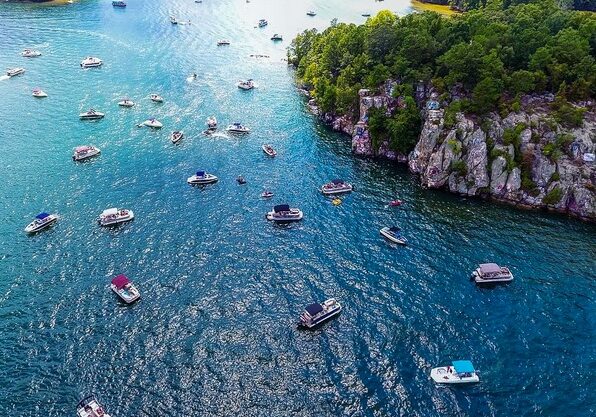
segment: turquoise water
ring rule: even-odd
[[[292,1],[193,1],[131,0],[127,10],[113,10],[109,1],[88,1],[60,7],[1,4],[0,9],[0,68],[25,66],[25,76],[0,80],[0,210],[0,416],[73,416],[75,403],[87,392],[95,392],[113,416],[537,416],[593,416],[596,361],[595,253],[595,226],[553,215],[521,211],[421,189],[403,167],[352,157],[348,138],[330,132],[305,111],[304,102],[294,89],[291,72],[281,59],[293,33],[310,26],[324,27],[332,17],[361,23],[360,13],[386,7],[406,14],[410,7],[402,2]],[[430,368],[459,359],[471,359],[480,371],[481,383],[472,387],[440,388],[429,381]],[[344,304],[343,314],[313,333],[297,331],[294,324],[305,303],[334,296]],[[481,289],[467,280],[475,264],[492,260],[511,266],[517,279],[509,286]],[[213,113],[223,126],[238,119],[249,126],[253,133],[238,140],[224,135],[202,136],[205,118]],[[298,205],[306,215],[300,224],[277,228],[263,218],[274,203]],[[138,285],[143,298],[133,306],[122,305],[108,287],[110,280],[123,272]],[[334,176],[353,182],[357,190],[336,208],[316,190]],[[95,219],[103,209],[115,206],[133,209],[137,219],[116,229],[99,229]],[[54,228],[29,238],[21,229],[41,210],[59,213],[61,218]],[[387,224],[400,224],[410,243],[406,248],[389,245],[377,233]],[[102,155],[89,163],[75,164],[70,159],[73,146],[90,143],[102,148]],[[185,179],[200,168],[220,176],[218,184],[201,189],[188,186]],[[78,113],[92,107],[107,114],[100,122],[79,122]],[[87,55],[99,56],[106,62],[101,69],[81,70],[78,63]],[[153,115],[165,124],[161,132],[135,128],[136,124]],[[241,93],[234,85],[239,78],[255,78],[259,89]],[[188,136],[177,146],[171,145],[167,134],[179,128]],[[44,56],[27,60],[18,55],[24,47],[36,47]],[[279,150],[276,159],[267,159],[259,147],[266,141]],[[125,95],[138,102],[134,109],[119,109],[116,104]],[[50,97],[39,101],[29,95],[34,87],[42,87]],[[397,196],[407,202],[402,208],[390,209],[384,204]],[[175,27],[167,21],[170,13],[193,24]],[[268,40],[273,32],[283,33],[285,42],[275,45]],[[258,198],[265,187],[277,194],[270,202]],[[261,16],[271,20],[266,30],[252,27]],[[154,91],[166,100],[158,106],[147,99]],[[221,37],[232,40],[231,47],[215,47]],[[235,176],[242,174],[249,184],[237,186]],[[313,20],[304,14],[309,8],[320,12]],[[249,54],[271,55],[270,59],[250,59]],[[185,79],[194,71],[200,76],[192,83]]]

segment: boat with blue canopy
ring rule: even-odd
[[[32,222],[28,224],[24,230],[28,233],[35,233],[40,231],[48,227],[53,224],[58,220],[58,216],[55,214],[50,214],[45,212],[41,212],[43,213],[38,214]]]
[[[385,227],[380,230],[380,234],[387,239],[394,243],[405,245],[407,244],[407,239],[402,236],[400,227],[394,226],[392,227]]]
[[[298,325],[305,328],[312,328],[336,316],[341,312],[342,308],[339,302],[333,298],[331,298],[321,303],[314,303],[307,306],[302,314],[301,314]]]
[[[300,209],[296,208],[292,208],[287,204],[275,205],[272,211],[268,212],[266,215],[267,220],[283,223],[286,222],[300,221],[303,217],[303,213]]]
[[[445,384],[475,383],[479,382],[479,377],[471,361],[467,360],[457,360],[452,362],[451,366],[432,368],[430,376],[436,383]]]
[[[192,176],[187,179],[188,184],[195,185],[204,185],[214,183],[218,181],[218,177],[212,174],[210,174],[202,170],[198,170],[196,174]]]

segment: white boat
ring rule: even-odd
[[[406,245],[407,243],[407,239],[401,235],[401,229],[398,227],[385,227],[380,230],[380,234],[392,242],[399,244]]]
[[[181,140],[183,139],[184,135],[182,131],[175,131],[171,133],[170,138],[173,144],[177,143]]]
[[[135,103],[127,98],[124,99],[118,102],[118,106],[123,107],[125,107],[129,108],[135,106]]]
[[[58,216],[55,214],[50,214],[43,212],[38,214],[34,220],[25,227],[25,232],[30,233],[35,233],[40,231],[48,227],[53,224],[58,220]]]
[[[249,133],[250,129],[244,126],[240,123],[236,122],[231,125],[229,125],[226,129],[226,131],[233,133]]]
[[[97,110],[91,109],[86,112],[80,114],[79,116],[81,120],[95,120],[102,119],[105,115],[104,113],[96,111]]]
[[[258,27],[262,28],[267,26],[268,25],[268,21],[265,19],[260,19],[258,23]]]
[[[230,41],[228,40],[220,40],[217,42],[217,46],[225,46],[230,45]]]
[[[29,58],[38,57],[42,55],[40,51],[29,49],[25,49],[21,52],[21,56]]]
[[[499,283],[510,282],[514,279],[513,275],[510,270],[506,267],[502,267],[495,263],[487,263],[483,264],[480,264],[478,268],[472,273],[471,277],[475,282],[479,284],[484,283]]]
[[[266,218],[271,221],[280,222],[290,222],[302,220],[303,216],[303,212],[297,208],[290,208],[290,205],[285,204],[274,206],[273,210],[267,213]]]
[[[353,191],[353,186],[350,184],[340,179],[335,179],[321,187],[321,192],[325,195],[332,195],[336,194],[347,193]]]
[[[444,384],[451,384],[474,383],[479,382],[479,378],[472,363],[467,360],[459,360],[457,361],[453,361],[451,366],[433,368],[430,374],[431,378],[437,383]]]
[[[267,199],[273,197],[274,193],[270,191],[266,190],[261,194],[261,198]]]
[[[82,161],[91,158],[100,154],[101,153],[100,149],[94,146],[87,145],[78,146],[78,147],[74,148],[72,157],[74,161]]]
[[[187,183],[193,185],[204,185],[214,183],[218,181],[218,179],[215,175],[207,173],[204,171],[197,171],[195,175],[192,176],[187,179]]]
[[[20,75],[25,73],[25,69],[23,68],[17,67],[19,68],[15,68],[9,69],[7,70],[6,74],[8,77],[12,77]]]
[[[109,226],[129,221],[134,219],[134,212],[131,210],[116,208],[111,208],[103,211],[99,217],[98,221],[101,226]]]
[[[45,92],[39,88],[35,88],[32,92],[32,96],[38,98],[44,98],[49,96]]]
[[[263,152],[267,155],[271,157],[275,157],[277,154],[277,153],[271,145],[267,144],[263,144],[262,147]]]
[[[121,274],[112,279],[110,287],[125,303],[129,304],[139,299],[141,294],[131,281],[125,276],[125,275]]]
[[[94,395],[89,395],[80,401],[77,405],[77,416],[80,417],[111,417],[102,407],[97,400]]]
[[[276,41],[283,41],[283,39],[282,35],[275,33],[277,34],[274,34],[271,38],[271,40]]]
[[[151,101],[159,103],[161,103],[163,102],[163,98],[157,94],[151,94],[150,97]]]
[[[103,64],[102,60],[96,57],[87,57],[83,60],[82,60],[80,64],[81,68],[88,68],[99,67]]]
[[[217,118],[216,120],[215,116],[209,116],[211,117],[207,118],[206,123],[209,130],[215,130],[217,127]]]
[[[237,83],[237,87],[243,90],[250,90],[256,87],[255,86],[253,79],[249,79],[247,80],[241,80]]]
[[[143,122],[138,126],[141,127],[143,126],[153,128],[155,129],[158,129],[163,127],[163,124],[156,119],[154,117]]]
[[[308,11],[306,14],[309,16],[313,17],[317,15],[316,14],[314,11]]]
[[[336,316],[341,312],[342,308],[339,302],[333,298],[331,298],[322,303],[314,303],[306,306],[305,311],[301,314],[298,325],[301,327],[312,328]]]

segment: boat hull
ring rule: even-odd
[[[291,216],[275,216],[275,211],[270,211],[272,212],[268,212],[266,216],[267,220],[276,222],[277,223],[287,223],[299,221],[303,219],[303,213],[304,212],[300,211],[295,215]]]
[[[478,272],[474,271],[472,275],[472,278],[476,284],[492,284],[507,283],[512,282],[514,278],[513,274],[507,277],[498,278],[492,279],[484,279]]]
[[[383,237],[392,242],[397,244],[406,245],[408,240],[402,237],[397,237],[389,231],[381,228],[380,233]]]
[[[325,195],[333,195],[340,194],[349,193],[353,191],[353,187],[349,186],[351,187],[347,187],[332,189],[327,189],[323,187],[321,188],[321,192]]]
[[[135,286],[135,292],[131,292],[122,289],[120,290],[113,284],[111,284],[111,288],[114,293],[124,302],[127,304],[130,304],[140,299],[140,294],[136,288]]]
[[[24,231],[29,234],[34,234],[48,228],[57,222],[58,218],[58,216],[54,215],[50,215],[51,219],[43,224],[42,225],[38,225],[33,222],[28,225],[25,227]]]
[[[132,210],[128,210],[128,216],[116,218],[117,219],[107,219],[100,217],[98,221],[100,225],[101,226],[105,227],[112,226],[123,223],[131,221],[134,219],[134,213]]]
[[[456,384],[479,383],[479,376],[475,373],[468,377],[460,377],[457,373],[453,372],[449,372],[448,367],[439,367],[437,368],[433,368],[430,375],[433,380],[437,383],[442,384]]]

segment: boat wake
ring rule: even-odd
[[[1,77],[0,75],[0,80],[6,80],[10,78],[8,75],[2,75]]]

